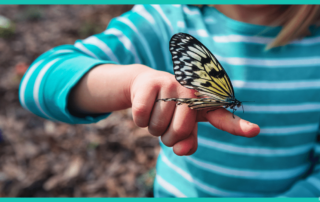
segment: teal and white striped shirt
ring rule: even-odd
[[[285,46],[264,51],[265,46],[281,31],[279,27],[274,28],[235,21],[225,16],[212,7],[201,8],[183,5],[136,5],[132,10],[111,21],[106,31],[83,40],[79,40],[73,45],[63,45],[52,49],[42,55],[34,62],[26,73],[20,85],[20,100],[23,107],[42,117],[74,124],[95,122],[108,116],[78,118],[73,116],[68,112],[67,105],[68,95],[73,86],[93,67],[99,64],[108,63],[130,64],[137,63],[144,64],[152,68],[173,73],[173,67],[169,47],[169,41],[172,35],[179,32],[189,33],[205,44],[217,58],[226,70],[233,84],[236,98],[241,101],[256,101],[244,103],[244,114],[241,109],[235,113],[243,118],[261,126],[261,134],[251,139],[232,135],[217,129],[208,123],[199,123],[198,136],[198,151],[193,155],[180,157],[175,155],[172,149],[161,144],[162,149],[158,160],[154,194],[158,197],[208,197],[212,196],[231,197],[272,197],[277,196],[300,197],[320,197],[320,164],[318,160],[320,146],[317,142],[320,119],[320,31],[311,26],[311,35],[301,40],[296,40]]]

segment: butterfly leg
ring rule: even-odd
[[[233,117],[235,120],[234,112],[238,109],[233,108]]]

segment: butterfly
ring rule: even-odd
[[[166,98],[156,100],[158,101],[173,101],[177,102],[177,105],[188,104],[189,108],[197,110],[212,109],[208,111],[213,111],[222,107],[233,109],[233,119],[234,117],[235,107],[240,107],[243,103],[235,98],[233,87],[229,77],[224,69],[212,53],[199,41],[191,35],[184,33],[178,33],[173,35],[169,43],[169,47],[172,57],[174,74],[177,81],[183,86],[187,88],[196,90],[195,95],[200,98]]]

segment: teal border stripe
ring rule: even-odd
[[[235,0],[223,0],[225,1],[217,0],[119,0],[115,1],[107,0],[44,0],[12,0],[10,1],[6,0],[2,0],[0,4],[52,4],[152,4],[207,4],[320,4],[320,0],[290,0],[292,1],[286,0],[259,0],[261,1],[253,0],[241,0],[243,1]]]
[[[211,201],[218,202],[233,202],[237,201],[242,202],[278,202],[310,202],[319,201],[319,199],[317,198],[165,198],[167,199],[159,198],[3,198],[2,197],[1,202],[40,202],[44,201],[49,202],[55,202],[59,199],[59,202],[111,202],[148,202],[146,201],[155,202],[161,202],[164,200],[167,202],[190,202],[194,201],[207,202],[213,202]]]

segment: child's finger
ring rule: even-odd
[[[158,101],[154,106],[151,115],[148,127],[149,133],[155,136],[159,136],[163,135],[168,128],[175,110],[175,102],[168,102]],[[175,96],[170,95],[170,91],[166,91],[164,92],[160,92],[159,98],[166,98],[173,97]]]
[[[167,146],[172,146],[178,142],[187,138],[190,136],[194,128],[196,121],[196,112],[195,110],[191,110],[187,105],[179,105],[181,106],[177,106],[173,116],[171,122],[170,126],[161,138],[162,142]]]
[[[188,138],[181,141],[177,143],[173,146],[173,149],[174,153],[180,156],[185,155],[190,155],[194,153],[197,149],[198,144],[197,143],[197,132],[198,126],[197,128],[197,123],[196,123],[194,128],[191,134]]]
[[[134,96],[132,103],[132,111],[133,119],[136,125],[140,127],[147,127],[149,123],[150,115],[157,97],[158,90],[154,88],[157,88],[155,87],[149,87],[137,91],[135,95]]]
[[[234,135],[248,137],[253,137],[259,134],[260,130],[259,126],[258,125],[242,119],[235,115],[234,114],[234,119],[232,113],[223,108],[206,113],[208,112],[204,110],[198,112],[197,121],[208,121],[214,126],[219,129],[230,133]]]

